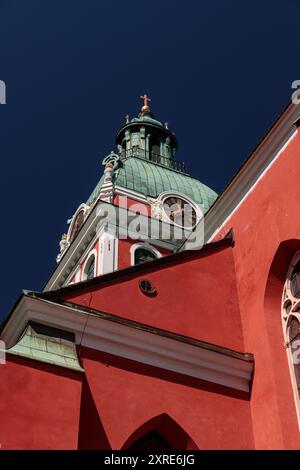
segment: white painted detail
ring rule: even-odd
[[[81,276],[81,271],[80,267],[78,267],[75,275],[75,283],[76,283],[80,282]]]
[[[147,198],[144,194],[119,186],[116,185],[115,188],[115,194],[122,196],[125,196],[131,199],[135,200],[139,202],[142,202],[147,204]]]
[[[110,203],[113,203],[114,195],[114,186],[113,179],[114,171],[113,167],[108,164],[105,168],[104,173],[104,179],[100,192],[99,199]]]
[[[176,197],[181,199],[191,206],[194,210],[196,214],[197,222],[203,217],[203,205],[199,205],[194,202],[191,198],[177,191],[165,191],[159,195],[155,203],[152,203],[152,212],[153,216],[162,220],[166,222],[170,223],[170,220],[165,210],[164,205],[165,201],[170,197]],[[173,221],[172,224],[180,226],[181,225],[175,224]],[[192,229],[192,227],[189,228]]]
[[[84,203],[82,203],[77,209],[72,218],[70,221],[70,224],[67,236],[67,240],[70,244],[71,240],[71,235],[73,230],[74,224],[76,221],[78,214],[82,212],[84,213],[84,218],[85,220],[87,216],[89,211],[89,206]]]
[[[157,237],[155,233],[149,240],[149,233],[141,231],[137,238],[137,232],[131,232],[128,228],[132,219],[136,217],[135,213],[129,210],[122,208],[118,208],[116,220],[111,223],[101,217],[100,209],[106,210],[107,207],[113,207],[111,204],[98,200],[85,221],[84,226],[79,232],[65,253],[56,269],[48,281],[43,290],[53,290],[61,287],[69,282],[74,274],[79,264],[83,262],[87,254],[94,246],[99,236],[101,230],[107,230],[117,238],[130,238],[137,241],[146,240],[152,245],[170,250],[172,252],[176,250],[182,243],[183,237],[183,232],[181,228],[177,227],[172,228],[174,231],[169,238],[165,237]],[[168,223],[153,219],[156,222],[162,233],[169,234],[172,226]],[[115,270],[118,265],[117,259],[118,241],[115,244]],[[148,221],[149,217],[141,215],[140,217]],[[101,267],[97,273],[101,274]]]
[[[115,235],[104,230],[99,237],[99,248],[100,252],[99,267],[99,275],[100,275],[112,272],[118,269],[118,265],[117,261],[118,257],[118,240]]]
[[[35,298],[24,296],[16,307],[12,315],[5,326],[0,339],[4,341],[8,349],[14,346],[30,320],[75,333],[76,344],[122,357],[163,369],[239,390],[248,392],[253,370],[253,363],[209,349],[152,333],[148,331],[119,323],[103,318],[95,314],[89,313],[63,305]]]

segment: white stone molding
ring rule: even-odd
[[[80,309],[28,296],[23,296],[14,310],[3,330],[0,339],[4,341],[7,349],[14,346],[30,320],[74,333],[78,345],[104,352],[169,371],[181,374],[242,391],[249,392],[253,369],[253,362],[242,359],[238,353],[233,353],[223,348],[219,351],[213,349],[212,345],[205,347],[203,343],[192,340],[194,344],[158,334],[158,329],[152,332],[143,327],[143,325],[128,321],[116,321],[116,317],[102,313],[89,313]]]
[[[146,241],[152,245],[170,250],[172,252],[176,250],[182,243],[183,235],[182,229],[174,227],[174,231],[169,238],[148,237],[149,234],[141,231],[139,235],[128,230],[128,226],[132,220],[136,217],[135,213],[129,210],[115,206],[100,200],[99,199],[88,216],[82,228],[66,251],[59,264],[45,286],[43,290],[52,290],[57,289],[69,282],[78,266],[84,259],[88,251],[92,249],[100,235],[101,229],[105,230],[110,233],[114,234],[115,238],[130,238],[137,241]],[[103,218],[103,213],[101,216],[101,210],[105,211],[107,207],[113,207],[117,208],[117,216],[115,221],[109,222]],[[171,228],[170,224],[157,220],[156,222],[161,231],[169,232]],[[140,217],[146,222],[151,218],[142,215]],[[115,253],[117,253],[118,244],[116,241],[115,246]],[[115,266],[118,266],[116,261]]]
[[[82,203],[77,209],[72,218],[71,219],[69,229],[67,235],[67,240],[70,244],[71,240],[71,235],[73,230],[74,224],[77,218],[78,215],[82,210],[84,214],[84,218],[85,220],[87,216],[89,211],[89,206],[84,203]]]
[[[113,230],[110,231],[107,226],[102,226],[98,233],[99,247],[99,254],[98,271],[100,276],[101,275],[118,270],[118,239],[116,235]]]

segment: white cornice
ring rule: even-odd
[[[253,372],[253,363],[228,354],[218,352],[214,350],[175,339],[151,332],[141,327],[139,328],[122,323],[110,320],[94,313],[88,313],[82,310],[31,297],[24,296],[19,303],[3,329],[0,339],[4,341],[8,350],[16,343],[30,320],[75,333],[76,344],[115,355],[124,358],[163,369],[235,389],[248,392]]]
[[[77,265],[79,260],[86,251],[92,240],[96,234],[96,215],[97,213],[96,208],[101,204],[107,204],[104,202],[98,201],[87,218],[76,237],[66,251],[55,270],[46,284],[43,290],[52,290],[62,286],[69,277],[71,273]]]
[[[146,196],[143,194],[127,188],[116,185],[115,188],[115,194],[122,196],[125,196],[131,199],[133,199],[139,202],[142,202],[146,204],[149,204]]]
[[[173,251],[182,243],[183,237],[183,230],[157,219],[152,219],[145,215],[140,214],[138,219],[142,222],[139,233],[130,230],[131,222],[137,217],[136,213],[121,207],[115,206],[100,200],[99,200],[92,210],[78,234],[66,251],[59,264],[43,289],[45,291],[57,289],[64,285],[71,277],[75,269],[99,235],[100,231],[105,227],[106,230],[114,232],[117,236],[124,239],[130,238],[137,241],[141,240],[145,240],[154,245],[163,248]],[[158,238],[159,234],[155,229],[153,236],[149,238],[147,233],[148,227],[151,222],[158,228],[167,235],[170,231],[170,237]],[[112,224],[105,216],[105,206],[111,209],[116,208],[116,220]]]

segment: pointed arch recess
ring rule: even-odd
[[[160,435],[169,445],[173,450],[198,450],[199,448],[193,440],[183,428],[167,414],[163,413],[147,421],[132,433],[130,437],[126,440],[121,450],[128,450],[135,443],[144,436],[154,431]]]

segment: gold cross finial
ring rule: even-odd
[[[147,94],[145,94],[142,96],[139,97],[144,101],[144,104],[141,110],[142,112],[146,112],[151,110],[150,109],[148,105],[148,101],[152,101],[150,100],[152,99],[148,98]]]

